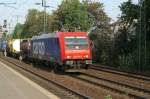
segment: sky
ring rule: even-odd
[[[8,22],[6,23],[10,24],[10,26],[13,30],[13,28],[17,22],[17,21],[21,23],[24,23],[26,16],[28,12],[28,9],[34,8],[39,10],[41,11],[44,9],[39,5],[34,4],[37,3],[41,3],[42,0],[0,0],[0,3],[17,3],[8,5],[12,7],[3,6],[5,5],[0,5],[0,25],[4,24],[3,23],[3,20],[6,19],[7,19]],[[104,10],[109,17],[112,18],[113,21],[116,21],[118,16],[121,14],[121,13],[118,6],[122,3],[128,0],[91,0],[93,1],[97,1],[103,3],[104,7]],[[45,0],[47,1],[47,5],[49,5],[54,7],[56,8],[47,8],[47,11],[50,13],[57,8],[57,6],[61,4],[62,0]],[[138,0],[132,0],[134,1],[132,2],[137,4]]]
[[[109,17],[112,18],[113,21],[116,21],[117,20],[117,16],[118,18],[121,13],[119,7],[121,4],[122,3],[127,1],[129,0],[96,0],[94,1],[99,1],[103,3],[104,7],[104,10]],[[133,3],[137,4],[138,2],[138,0],[132,0],[133,2]]]

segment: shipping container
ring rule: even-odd
[[[9,40],[8,43],[8,52],[11,53],[15,53],[16,54],[20,53],[20,45],[21,39],[11,39],[13,40]]]

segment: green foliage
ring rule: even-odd
[[[139,6],[135,4],[132,3],[132,0],[128,0],[128,1],[121,4],[120,9],[122,12],[121,19],[124,21],[128,22],[132,22],[133,19],[137,19],[138,17],[138,12]]]
[[[12,35],[14,39],[21,38],[21,34],[23,29],[23,24],[18,23],[18,25],[17,23],[13,32],[13,35]]]
[[[90,26],[88,18],[87,5],[86,3],[80,3],[80,1],[78,0],[63,0],[61,5],[59,7],[54,13],[55,16],[57,16],[56,19],[58,19],[54,21],[56,21],[55,24],[57,23],[57,27],[59,27],[58,29],[64,28],[69,29],[74,28],[78,29],[79,27],[82,31],[86,31],[88,30]]]
[[[103,99],[113,99],[111,95],[107,94],[109,95],[105,96],[105,98]]]
[[[39,33],[42,33],[44,29],[44,14],[43,10],[42,12],[35,9],[30,9],[28,12],[28,13],[24,26],[22,33],[22,38],[29,38],[35,35],[39,35]],[[46,32],[48,32],[52,31],[51,25],[52,19],[53,21],[53,16],[50,15],[46,13],[47,22],[46,25]]]
[[[139,6],[134,4],[133,4],[131,0],[128,0],[128,1],[121,4],[120,9],[122,12],[121,19],[120,17],[121,22],[120,27],[121,27],[118,32],[118,34],[115,38],[115,51],[117,55],[117,59],[119,63],[118,64],[121,69],[130,70],[135,70],[137,69],[136,65],[137,67],[137,41],[133,34],[134,34],[132,30],[132,32],[130,32],[133,27],[131,27],[133,24],[133,20],[138,18],[138,12]],[[139,25],[134,25],[134,27],[136,27]],[[134,32],[136,32],[139,30],[134,30]]]
[[[108,55],[106,54],[109,54],[104,51],[102,51],[101,56],[102,65],[103,64],[107,64],[108,62]]]
[[[120,69],[133,71],[137,70],[137,66],[136,68],[137,63],[137,59],[136,54],[138,53],[128,53],[130,54],[126,55],[119,56],[119,61]]]
[[[112,32],[110,28],[109,21],[110,23],[110,18],[106,15],[103,9],[103,4],[99,2],[87,2],[88,6],[89,20],[92,20],[89,22],[92,22],[91,28],[89,32],[90,32],[89,36],[90,38],[93,42],[93,57],[94,61],[98,62],[102,64],[109,65],[113,62],[111,61],[110,61],[112,57],[111,56],[112,48],[112,44],[111,40]]]
[[[90,22],[88,18],[87,5],[87,3],[85,2],[83,3],[78,0],[63,0],[61,4],[56,11],[54,11],[51,15],[47,14],[46,15],[47,19],[46,32],[52,32],[61,30],[63,28],[68,29],[72,29],[72,28],[76,29],[80,29],[82,31],[87,31],[90,27]],[[44,27],[43,26],[44,22],[43,24],[44,16],[43,18],[44,12],[37,11],[36,9],[30,9],[28,12],[28,13],[22,34],[23,39],[24,38],[31,37],[35,35],[37,35],[42,32]]]
[[[34,33],[36,33],[38,28],[37,25],[37,15],[38,11],[36,9],[32,9],[28,11],[28,16],[27,14],[26,21],[25,22],[23,31],[22,35],[23,39],[25,37],[32,37],[32,36],[36,34]]]
[[[129,1],[123,3],[120,7],[120,8],[122,12],[121,19],[121,23],[123,27],[124,28],[120,28],[119,34],[117,38],[115,39],[116,47],[116,51],[118,52],[119,66],[120,64],[121,68],[125,68],[129,70],[144,70],[148,69],[150,64],[149,63],[150,54],[150,50],[148,50],[150,46],[148,45],[150,45],[149,40],[150,42],[150,26],[149,22],[150,16],[148,11],[150,11],[150,1],[148,0],[144,0],[140,2],[140,5],[133,4],[131,0],[127,0]],[[137,24],[133,25],[134,21],[134,19],[138,19]],[[137,28],[134,30],[135,34],[130,30],[133,28]]]
[[[40,19],[42,19],[43,15],[41,18],[41,13],[35,9],[30,9],[28,12],[28,13],[25,24],[24,23],[24,27],[22,35],[23,39],[25,37],[32,37],[33,35],[37,35],[38,32],[39,34],[41,27],[40,23],[41,24],[42,24]]]

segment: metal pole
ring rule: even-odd
[[[146,38],[147,34],[146,28],[147,30],[146,26],[147,28],[146,17],[146,5],[145,1],[143,1],[144,3],[143,2],[144,10],[144,29],[145,41],[145,62],[144,60],[145,64],[144,62],[145,65],[144,66],[148,65],[147,64],[147,36]]]
[[[19,17],[20,16],[16,15],[17,23],[18,24]]]
[[[139,8],[139,25],[138,38],[139,42],[138,40],[138,71],[142,70],[141,69],[141,0],[138,0]]]
[[[44,7],[43,5],[44,9],[44,32],[46,32],[46,0],[44,0]]]
[[[45,3],[45,33],[47,30],[47,9],[46,0]]]

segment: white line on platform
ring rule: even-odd
[[[0,60],[0,64],[4,66],[4,67],[8,69],[18,76],[20,77],[28,83],[38,90],[45,95],[51,99],[61,99],[55,95],[51,93],[47,90],[43,88],[37,84],[26,77],[22,75],[15,70],[6,65],[2,62]]]

